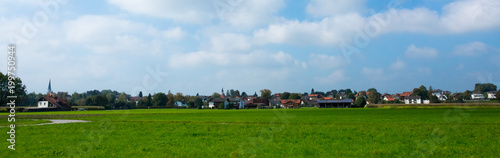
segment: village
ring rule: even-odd
[[[53,93],[50,80],[49,82],[47,94],[43,96],[33,94],[28,94],[33,100],[33,95],[37,97],[35,106],[26,107],[23,111],[59,111],[82,110],[113,109],[157,108],[178,108],[201,109],[273,109],[277,108],[294,109],[305,107],[330,108],[361,108],[371,104],[418,104],[453,103],[463,103],[467,102],[496,100],[500,91],[494,91],[497,89],[496,85],[490,84],[476,84],[474,92],[468,91],[461,93],[452,93],[448,91],[422,86],[411,91],[392,94],[385,93],[381,94],[374,88],[358,92],[347,89],[335,90],[324,92],[311,90],[311,93],[295,93],[285,92],[272,94],[271,90],[263,89],[260,96],[255,91],[254,95],[247,95],[244,91],[240,94],[239,90],[235,90],[231,89],[226,91],[222,88],[221,93],[214,93],[210,96],[202,95],[188,96],[181,93],[172,94],[171,92],[150,94],[144,97],[141,92],[136,96],[109,90],[100,91],[96,90],[70,95],[66,92]]]

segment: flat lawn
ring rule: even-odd
[[[6,148],[10,143],[6,141],[9,128],[1,127],[2,137],[0,156],[5,157],[401,157],[500,157],[500,108],[464,108],[428,109],[310,109],[266,110],[206,110],[150,109],[104,111],[82,111],[27,113],[17,113],[16,118],[18,124],[24,123],[29,124],[32,119],[77,119],[93,121],[89,123],[77,123],[34,126],[16,126],[16,150],[12,151]],[[0,125],[9,125],[5,112],[0,119]]]

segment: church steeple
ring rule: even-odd
[[[48,89],[47,94],[48,94],[52,93],[51,84],[51,79],[49,79]]]

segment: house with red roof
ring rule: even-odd
[[[284,99],[279,102],[281,102],[281,106],[286,109],[293,108],[300,108],[301,103],[301,99]]]

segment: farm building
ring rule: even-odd
[[[403,99],[405,100],[405,104],[422,104],[422,100],[420,96],[407,96]]]
[[[283,108],[287,109],[292,108],[300,108],[301,102],[301,100],[299,99],[283,99],[282,101],[281,99],[281,104]]]
[[[327,100],[319,100],[317,101],[319,109],[320,108],[350,108],[352,103],[355,102],[351,99],[342,99],[338,100],[334,99],[331,99]]]

